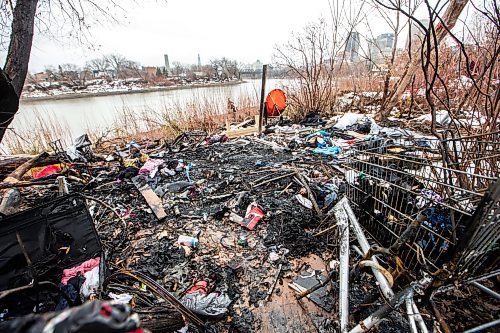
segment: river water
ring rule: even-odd
[[[87,129],[104,128],[112,125],[125,108],[134,112],[142,112],[146,110],[160,111],[181,109],[192,103],[197,103],[201,101],[215,105],[223,112],[227,107],[227,99],[230,98],[238,106],[258,105],[258,101],[260,97],[261,80],[246,80],[245,82],[233,85],[215,87],[197,87],[172,90],[91,97],[56,100],[22,100],[19,111],[10,127],[19,133],[36,130],[40,127],[40,122],[50,119],[50,123],[65,127],[70,130],[71,135],[76,136],[85,133]],[[280,87],[280,80],[269,79],[266,85],[267,91]]]

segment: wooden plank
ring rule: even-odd
[[[283,284],[276,285],[276,289],[280,289],[279,295],[275,292],[269,302],[262,301],[262,305],[251,310],[260,323],[259,332],[280,333],[314,333],[318,332],[311,317],[320,317],[336,319],[336,313],[329,313],[325,311],[306,298],[299,301],[295,298],[295,291],[287,287],[292,282],[290,278],[283,277]],[[294,260],[293,267],[298,267],[305,263],[309,264],[313,269],[322,270],[326,269],[325,264],[321,258],[315,255],[309,256]]]
[[[258,128],[259,116],[255,115],[255,125],[252,127],[247,128],[237,129],[230,130],[229,124],[228,123],[226,124],[227,128],[226,134],[230,139],[239,137],[258,133],[259,129]]]
[[[356,138],[357,139],[365,139],[369,137],[369,135],[363,134],[353,131],[347,131],[346,134],[350,135]]]
[[[137,176],[132,179],[133,183],[140,192],[159,221],[167,216],[163,206],[161,198],[158,197],[147,183],[146,184],[141,176]]]

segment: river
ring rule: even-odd
[[[199,87],[151,92],[135,93],[120,95],[107,95],[103,96],[53,100],[21,100],[19,111],[11,126],[17,133],[26,133],[26,131],[36,131],[40,126],[40,122],[45,122],[53,126],[64,126],[73,137],[85,132],[89,129],[110,127],[125,108],[134,112],[143,112],[149,110],[162,112],[181,109],[193,103],[209,103],[218,107],[223,113],[227,106],[227,99],[230,98],[238,106],[258,105],[258,101],[260,97],[261,80],[247,80],[238,84],[225,86]],[[280,80],[270,79],[266,85],[266,92],[280,86]]]

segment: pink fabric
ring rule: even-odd
[[[100,263],[100,257],[96,257],[98,258],[91,259],[84,262],[78,266],[72,267],[73,268],[63,270],[63,275],[61,281],[62,284],[66,285],[68,282],[68,280],[74,277],[79,273],[83,274],[82,275],[96,267],[98,267]]]
[[[149,173],[159,166],[163,164],[164,162],[164,160],[158,159],[148,159],[143,166],[139,169],[139,173]]]

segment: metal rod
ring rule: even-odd
[[[464,331],[464,333],[468,333],[479,332],[485,329],[496,326],[500,324],[500,319],[497,319],[497,320],[484,324],[468,330]]]
[[[156,296],[161,298],[168,302],[175,308],[184,316],[190,320],[194,325],[201,328],[205,328],[205,323],[198,315],[194,313],[188,308],[183,304],[173,295],[155,281],[149,277],[141,273],[128,270],[121,270],[114,273],[108,277],[104,284],[106,286],[109,281],[118,276],[128,276],[136,280],[145,284]]]
[[[273,293],[277,283],[282,270],[282,263],[280,263],[278,269],[273,283],[269,289],[266,296],[265,301],[269,301],[269,300]]]
[[[313,207],[319,217],[321,218],[322,214],[321,215],[321,210],[318,205],[314,197],[314,195],[309,186],[308,185],[307,181],[304,176],[300,173],[300,171],[296,169],[295,171],[297,177],[302,184],[303,186],[306,190],[308,194],[309,198],[313,205]]]
[[[348,326],[349,304],[348,300],[349,286],[349,224],[347,215],[345,209],[347,198],[344,197],[334,208],[334,212],[339,228],[340,241],[339,262],[340,266],[339,283],[339,306],[340,328],[341,333],[347,332]]]
[[[392,288],[394,282],[391,273],[379,264],[375,262],[372,260],[363,260],[358,263],[359,268],[366,267],[370,267],[373,269],[375,269],[384,275],[384,276],[388,282],[390,288],[391,287]]]
[[[482,291],[497,299],[500,299],[500,294],[491,289],[486,287],[479,283],[474,281],[474,282],[470,283]]]
[[[365,333],[375,326],[379,324],[385,317],[395,309],[402,305],[406,298],[408,294],[413,294],[414,290],[418,288],[423,289],[427,288],[432,281],[431,277],[425,277],[417,282],[412,284],[398,293],[387,303],[382,306],[376,311],[368,317],[360,322],[357,326],[352,329],[349,333]]]

